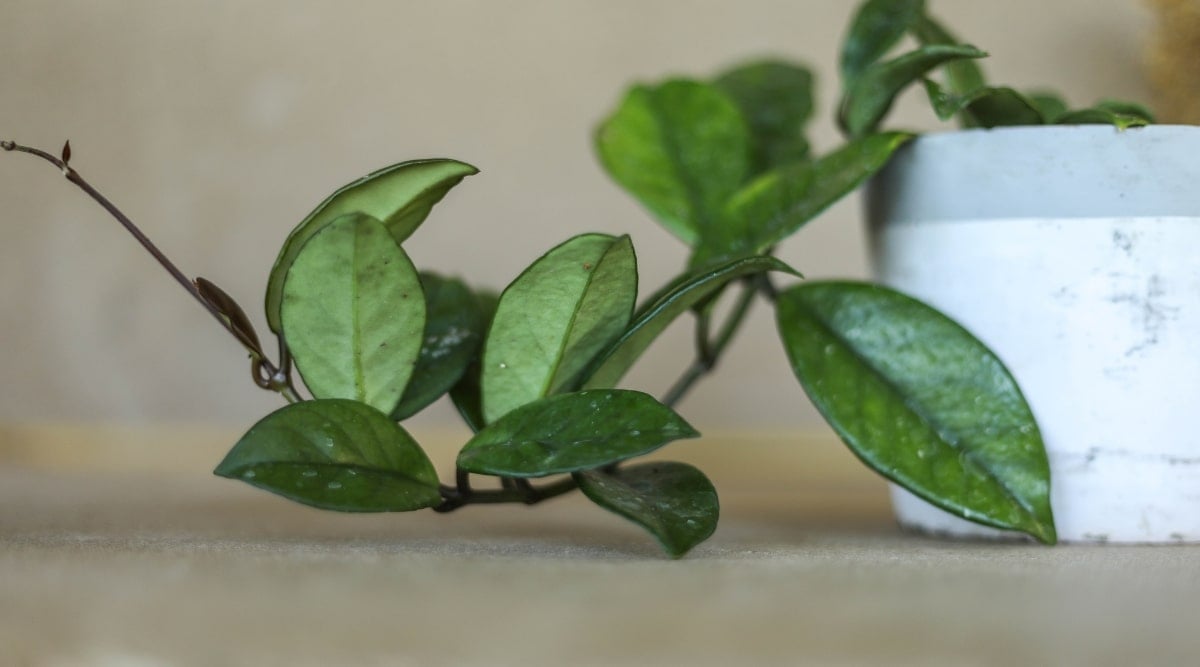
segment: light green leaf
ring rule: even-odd
[[[1001,528],[1021,530],[1049,544],[1055,541],[1048,462],[1037,425],[1014,379],[996,356],[962,327],[920,302],[883,287],[849,282],[810,282],[785,291],[778,299],[778,326],[793,368],[812,401],[854,453],[873,469],[935,505],[969,520]]]
[[[261,420],[244,435],[214,471],[216,475],[239,480],[295,501],[320,508],[348,512],[408,511],[435,506],[441,502],[436,471],[422,450],[402,428],[370,406],[350,400],[329,399],[296,403],[280,409]]]
[[[449,391],[461,378],[476,355],[486,332],[487,320],[477,298],[462,281],[423,271],[420,276],[426,303],[426,321],[423,340],[415,368],[400,402],[392,412],[392,418],[399,421],[415,414]]]
[[[736,103],[747,121],[751,132],[752,150],[750,175],[757,174],[771,167],[803,160],[808,157],[809,145],[803,128],[813,113],[813,75],[807,68],[782,61],[764,60],[739,66],[720,74],[714,83]]]
[[[844,40],[840,63],[843,85],[847,86],[867,68],[885,56],[909,30],[914,29],[923,16],[925,4],[923,0],[869,0],[861,5],[852,19],[849,30]]]
[[[350,213],[333,221],[306,242],[296,256],[284,286],[282,309],[283,333],[305,384],[316,398],[346,398],[366,403],[387,414],[396,407],[410,378],[421,348],[425,321],[425,305],[419,278],[410,260],[381,222],[361,213]]]
[[[711,482],[696,468],[682,463],[668,462],[655,462],[621,468],[611,473],[593,470],[575,474],[575,478],[582,492],[595,503],[641,526],[654,536],[671,557],[678,558],[712,535],[718,523],[719,505],[717,493]]]
[[[636,298],[637,284],[636,259],[628,236],[618,238],[600,234],[587,234],[574,237],[549,252],[524,271],[502,294],[485,344],[481,377],[483,414],[488,424],[517,407],[572,386],[586,366],[625,329],[630,320]]]
[[[963,59],[985,57],[985,53],[971,46],[947,45],[930,45],[902,55],[896,58],[869,66],[853,81],[843,97],[839,115],[840,127],[853,139],[873,132],[892,105],[897,95],[910,84],[921,79],[931,70],[945,63]]]
[[[639,311],[634,321],[593,363],[593,369],[584,374],[586,388],[614,387],[628,370],[662,332],[678,317],[732,281],[747,276],[770,271],[778,271],[794,275],[800,275],[778,259],[768,256],[754,256],[730,261],[722,265],[698,273],[686,275]]]
[[[636,86],[629,91],[616,111],[601,124],[595,135],[595,145],[601,162],[612,178],[647,208],[668,230],[691,245],[713,224],[724,202],[741,184],[748,174],[751,145],[749,129],[736,104],[715,86],[688,80],[672,80],[655,86]]]
[[[467,176],[479,173],[474,166],[448,159],[431,159],[404,162],[381,169],[339,189],[314,209],[291,233],[285,241],[271,271],[266,292],[266,316],[271,330],[278,333],[282,330],[280,313],[284,282],[292,264],[303,246],[333,220],[349,213],[361,212],[382,221],[398,244],[403,242],[425,219],[434,205],[438,203],[450,189]]]
[[[732,256],[762,253],[793,234],[827,208],[854,190],[885,166],[895,151],[914,136],[906,133],[880,133],[853,140],[841,148],[811,163],[791,165],[772,170],[748,184],[732,197],[726,207],[725,220],[719,232],[707,236],[692,259],[692,266],[705,266]]]
[[[609,389],[585,391],[548,397],[518,407],[478,432],[462,449],[458,457],[458,467],[473,473],[517,477],[537,477],[596,468],[651,452],[674,440],[697,437],[698,433],[675,412],[649,395],[637,391]]]

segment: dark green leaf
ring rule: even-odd
[[[266,296],[266,316],[271,330],[278,333],[282,330],[280,314],[284,283],[293,261],[307,241],[335,219],[348,213],[361,212],[382,221],[397,243],[403,242],[425,219],[434,205],[440,201],[450,189],[468,176],[479,172],[474,166],[448,159],[431,159],[404,162],[381,169],[341,188],[315,208],[290,234],[283,245],[270,274]]]
[[[921,79],[931,70],[945,63],[963,59],[985,57],[985,53],[971,46],[947,45],[930,45],[902,55],[896,58],[869,66],[853,81],[842,100],[839,117],[840,126],[850,137],[859,137],[873,132],[892,105],[897,95],[910,84]]]
[[[693,257],[692,266],[705,266],[728,257],[762,253],[794,233],[824,210],[857,188],[886,164],[896,149],[911,139],[912,135],[904,133],[881,133],[853,140],[843,147],[811,163],[786,166],[770,171],[748,184],[732,197],[726,208],[726,219],[719,232],[707,236]]]
[[[1094,105],[1097,108],[1107,110],[1119,115],[1136,117],[1144,120],[1146,124],[1152,124],[1157,122],[1153,113],[1145,106],[1139,103],[1120,100],[1102,100]]]
[[[409,511],[434,506],[441,502],[436,471],[421,449],[401,427],[370,406],[350,400],[329,399],[302,402],[287,406],[265,417],[246,433],[214,471],[219,476],[240,480],[298,502],[320,508],[351,512]]]
[[[445,278],[432,273],[423,272],[420,277],[426,301],[426,321],[423,340],[415,368],[400,402],[392,413],[392,418],[398,421],[417,413],[447,392],[460,380],[474,359],[485,334],[487,322],[476,297],[461,280]]]
[[[582,492],[595,503],[641,526],[653,535],[672,558],[679,558],[712,535],[718,523],[719,503],[716,491],[710,481],[696,468],[682,463],[668,462],[655,462],[621,468],[612,473],[589,471],[575,474],[575,478]]]
[[[807,68],[780,61],[767,60],[746,64],[722,73],[715,81],[716,85],[733,99],[749,124],[752,144],[751,171],[749,175],[757,174],[770,167],[803,160],[809,155],[809,145],[803,129],[811,116],[813,107],[813,75]]]
[[[1045,117],[1033,100],[1011,88],[1003,87],[984,87],[963,95],[959,95],[949,92],[932,80],[926,79],[924,83],[931,103],[940,119],[946,120],[960,114],[965,127],[985,127],[1041,125],[1046,122]]]
[[[425,321],[425,305],[418,274],[404,252],[380,221],[358,212],[337,218],[308,240],[296,255],[287,276],[281,313],[284,335],[304,382],[316,398],[346,398],[366,403],[387,414],[396,407],[412,373],[421,348]]]
[[[937,506],[972,521],[1025,532],[1049,544],[1055,541],[1047,457],[1036,423],[1015,381],[997,357],[960,326],[923,303],[882,287],[860,283],[810,282],[791,289],[779,296],[777,313],[780,332],[795,372],[812,401],[855,454],[876,471]]]
[[[537,477],[596,468],[651,452],[674,440],[696,437],[700,435],[676,413],[647,394],[635,391],[608,389],[556,395],[526,404],[510,412],[481,430],[464,446],[458,457],[458,466],[473,473],[517,477]]]
[[[747,124],[735,103],[715,86],[688,80],[671,80],[656,86],[636,86],[629,91],[616,111],[601,124],[596,133],[595,142],[600,161],[613,179],[638,200],[671,232],[689,244],[695,243],[706,228],[712,225],[726,199],[739,187],[749,171],[751,141]]]
[[[1044,92],[1031,92],[1026,94],[1026,97],[1029,101],[1038,111],[1046,123],[1055,123],[1057,118],[1067,111],[1068,107],[1064,99],[1055,93],[1042,91]]]
[[[473,432],[478,432],[486,425],[482,411],[482,392],[480,382],[482,371],[482,347],[476,349],[476,351],[464,374],[450,392],[451,400],[460,415]],[[484,323],[484,331],[488,331],[498,305],[499,295],[490,291],[476,291],[475,296],[477,308]]]
[[[986,86],[986,81],[982,71],[975,61],[968,59],[947,62],[943,67],[946,77],[946,86],[952,94],[963,95]],[[926,15],[913,25],[913,34],[922,45],[963,45],[960,40],[934,19]]]
[[[1144,126],[1155,122],[1153,115],[1144,107],[1138,104],[1115,101],[1103,101],[1090,108],[1065,112],[1055,119],[1055,124],[1066,125],[1097,124],[1110,124],[1122,130],[1134,127]]]
[[[685,276],[639,311],[633,323],[593,363],[594,370],[585,373],[587,388],[613,387],[649,346],[676,318],[735,279],[769,271],[779,271],[795,275],[800,275],[779,260],[768,256],[755,256],[734,260],[717,267]]]
[[[481,379],[483,414],[488,424],[521,405],[572,387],[592,359],[622,333],[632,317],[637,288],[636,260],[629,238],[594,234],[578,235],[547,253],[522,273],[502,294],[485,344]]]
[[[840,66],[843,85],[848,85],[868,67],[886,55],[908,31],[912,30],[923,17],[925,2],[921,0],[869,0],[860,6],[853,18],[843,44]]]

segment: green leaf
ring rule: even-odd
[[[1055,124],[1064,125],[1099,124],[1110,124],[1121,130],[1148,125],[1155,122],[1154,116],[1143,106],[1137,104],[1110,100],[1101,102],[1090,108],[1065,112],[1055,119]]]
[[[502,294],[485,344],[481,379],[483,415],[489,424],[518,406],[571,387],[585,367],[626,328],[632,315],[637,289],[636,259],[628,236],[618,238],[600,234],[587,234],[574,237],[547,253],[523,272]]]
[[[486,331],[487,322],[476,297],[462,281],[443,277],[427,272],[421,272],[420,278],[426,300],[426,320],[423,340],[414,371],[399,403],[392,412],[392,419],[399,421],[412,416],[445,394],[460,380],[475,357]]]
[[[628,92],[617,110],[600,125],[594,138],[600,161],[613,179],[646,207],[668,230],[691,245],[713,224],[723,203],[741,184],[749,172],[751,143],[748,127],[736,104],[715,86],[688,80],[673,80],[654,86],[636,86]]]
[[[678,317],[732,281],[743,277],[770,271],[779,271],[794,275],[800,274],[773,256],[754,256],[734,260],[702,272],[686,275],[639,311],[634,321],[594,362],[591,369],[584,374],[586,388],[613,387],[662,332]]]
[[[1043,112],[1033,100],[1011,88],[1003,87],[984,87],[963,95],[957,95],[947,91],[934,81],[926,79],[925,86],[931,103],[940,119],[946,120],[960,114],[964,127],[989,127],[1041,125],[1047,122]]]
[[[778,299],[778,326],[793,368],[812,401],[853,452],[871,468],[933,504],[969,520],[1001,528],[1021,530],[1049,544],[1055,541],[1047,457],[1036,423],[1014,379],[996,356],[962,327],[923,303],[880,286],[846,282],[810,282],[785,291]]]
[[[943,68],[946,78],[946,87],[954,94],[962,95],[986,86],[986,80],[980,67],[974,60],[964,59],[946,63]],[[913,34],[922,45],[962,45],[961,41],[933,18],[925,15],[912,26]]]
[[[811,163],[791,165],[772,170],[748,184],[732,197],[727,205],[724,222],[719,233],[708,235],[692,259],[692,266],[704,266],[728,257],[761,253],[793,234],[827,208],[854,190],[885,166],[895,151],[914,136],[906,133],[880,133],[853,140],[841,148]]]
[[[719,503],[715,488],[703,473],[687,464],[671,462],[654,462],[622,468],[611,473],[588,471],[576,474],[575,478],[582,492],[596,504],[641,526],[654,536],[671,557],[678,558],[712,535],[718,523]]]
[[[963,59],[985,57],[985,53],[971,46],[959,45],[930,45],[902,55],[896,58],[869,66],[851,83],[842,100],[839,117],[840,127],[851,137],[859,137],[873,132],[892,105],[896,96],[910,84],[921,79],[931,70],[945,63]]]
[[[482,365],[482,350],[480,346],[476,351],[464,374],[450,391],[451,400],[465,423],[476,433],[486,425],[482,410],[482,389],[481,385]],[[499,295],[490,291],[475,292],[476,307],[484,324],[484,332],[489,329],[498,305]]]
[[[425,306],[419,278],[410,260],[381,222],[359,212],[339,217],[306,242],[296,256],[285,282],[281,315],[284,335],[304,382],[316,398],[346,398],[363,402],[389,414],[400,400],[421,350],[425,319]]]
[[[809,152],[809,143],[805,137],[804,126],[811,117],[813,108],[813,75],[807,68],[782,61],[766,60],[746,64],[724,72],[715,80],[715,84],[735,101],[749,125],[751,136],[751,174],[757,174],[770,167],[806,159]]]
[[[354,401],[339,399],[326,399],[292,404],[274,412],[255,424],[238,442],[214,471],[216,475],[239,480],[298,502],[320,508],[349,512],[409,511],[438,505],[441,501],[436,471],[422,450],[403,429],[374,408]]]
[[[1026,93],[1026,97],[1029,101],[1038,111],[1046,123],[1055,123],[1057,118],[1068,111],[1068,107],[1064,99],[1058,94],[1051,92],[1042,91]]]
[[[271,330],[277,333],[282,331],[280,311],[285,280],[292,264],[303,246],[333,220],[349,213],[360,212],[382,221],[398,244],[403,242],[425,219],[434,205],[438,203],[450,189],[467,176],[479,173],[474,166],[448,159],[430,159],[399,163],[374,172],[339,189],[314,209],[291,233],[285,241],[271,271],[266,292],[266,316]]]
[[[481,430],[461,449],[457,466],[473,473],[517,477],[537,477],[596,468],[651,452],[674,440],[696,437],[698,433],[675,412],[649,395],[637,391],[607,389],[556,395],[526,404],[512,411]]]
[[[912,30],[923,17],[925,2],[921,0],[869,0],[861,5],[852,19],[849,30],[844,40],[840,63],[840,70],[844,85],[848,85],[868,67],[878,61],[890,51],[908,31]]]

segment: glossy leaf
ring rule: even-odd
[[[812,163],[792,165],[773,170],[754,180],[732,197],[726,208],[726,220],[719,233],[711,234],[698,249],[692,261],[693,266],[704,266],[728,257],[761,253],[793,234],[827,208],[857,188],[886,164],[896,150],[913,137],[906,133],[881,133],[857,139]]]
[[[860,137],[873,132],[892,105],[896,97],[904,88],[921,79],[931,70],[945,63],[963,59],[983,57],[985,53],[971,46],[959,45],[929,45],[890,60],[874,64],[864,70],[850,85],[843,98],[839,116],[840,127],[851,137]]]
[[[521,405],[570,387],[595,356],[621,334],[630,321],[636,300],[637,282],[636,262],[630,238],[593,234],[578,235],[547,253],[522,273],[502,294],[485,343],[481,380],[483,416],[489,423]]]
[[[346,398],[366,403],[387,414],[395,408],[405,389],[421,349],[425,320],[425,305],[419,278],[409,259],[381,222],[356,212],[334,220],[305,244],[296,256],[285,282],[282,321],[285,338],[305,384],[316,398]]]
[[[192,281],[202,299],[215,309],[226,323],[233,334],[251,354],[261,358],[265,357],[256,331],[251,321],[239,304],[218,286],[204,278],[198,277]]]
[[[1025,532],[1045,542],[1055,542],[1047,458],[1036,423],[1014,379],[996,356],[964,329],[930,307],[891,290],[873,285],[843,282],[809,282],[780,294],[777,312],[779,329],[794,371],[815,405],[854,453],[870,467],[935,505],[972,521]]]
[[[420,276],[426,304],[426,319],[424,336],[414,370],[400,402],[392,412],[392,419],[402,420],[417,413],[449,391],[462,377],[474,358],[486,332],[487,321],[477,298],[462,281],[424,272]]]
[[[333,220],[350,213],[360,212],[380,220],[398,244],[402,242],[418,227],[447,192],[467,176],[479,173],[474,166],[448,159],[431,159],[404,162],[381,169],[339,189],[319,205],[293,230],[285,241],[270,274],[266,296],[266,316],[271,330],[278,333],[282,330],[280,314],[284,283],[291,266],[303,246]]]
[[[977,62],[971,59],[963,59],[946,63],[942,69],[945,75],[945,86],[952,94],[963,95],[986,86],[986,79]],[[963,42],[932,17],[925,15],[912,26],[913,34],[922,45],[963,45]]]
[[[464,446],[458,457],[458,467],[474,473],[518,477],[537,477],[596,468],[651,452],[674,440],[696,437],[698,433],[675,412],[649,395],[637,391],[607,389],[556,395],[526,404],[510,412],[481,430]]]
[[[813,77],[811,71],[804,67],[780,61],[766,60],[743,65],[722,73],[715,81],[716,86],[726,93],[738,106],[749,125],[751,136],[751,176],[771,167],[807,159],[809,146],[803,129],[813,113]]]
[[[715,86],[688,80],[672,80],[655,86],[636,86],[628,92],[617,110],[601,124],[596,133],[595,143],[600,161],[612,178],[639,201],[672,233],[689,244],[696,242],[705,230],[714,223],[724,202],[742,183],[750,169],[751,138],[746,122],[734,101]]]
[[[214,471],[219,476],[240,480],[297,502],[325,509],[354,512],[409,511],[438,505],[441,501],[436,471],[428,458],[406,432],[382,413],[362,403],[339,398],[301,402],[287,406],[263,418],[243,436]]]
[[[479,432],[486,424],[482,410],[482,389],[481,385],[482,363],[482,346],[476,351],[464,374],[450,391],[450,396],[453,404],[464,421],[473,432]],[[475,292],[476,307],[481,316],[485,332],[489,329],[498,305],[499,295],[491,291]]]
[[[840,64],[840,70],[844,85],[851,83],[868,67],[883,58],[899,41],[906,33],[913,29],[922,18],[924,11],[924,0],[869,0],[861,5],[852,19],[849,30],[843,42]]]
[[[712,535],[718,525],[719,501],[715,488],[703,473],[688,464],[670,462],[655,462],[623,467],[613,472],[587,471],[575,475],[579,488],[593,502],[641,526],[654,536],[671,557],[678,558]]]
[[[633,364],[674,320],[732,281],[744,277],[769,271],[777,271],[795,275],[800,275],[778,259],[768,256],[753,256],[730,261],[717,267],[684,277],[639,311],[634,321],[593,363],[593,369],[585,374],[587,388],[603,388],[615,386]]]

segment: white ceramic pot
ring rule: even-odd
[[[1068,542],[1200,542],[1200,226],[1200,127],[1160,126],[1119,131],[1105,125],[974,130],[924,136],[904,147],[867,189],[873,263],[879,281],[921,299],[956,319],[999,354],[1021,385],[1043,432],[1052,472],[1052,501],[1059,538]],[[922,530],[963,535],[1000,535],[995,531],[958,519],[896,488],[892,499],[901,524]]]

